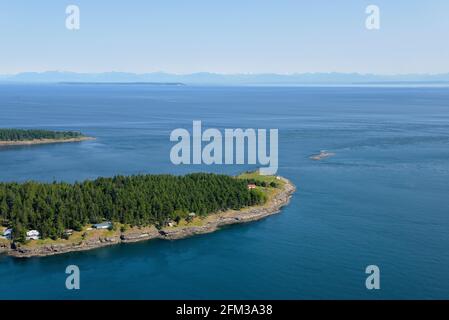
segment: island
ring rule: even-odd
[[[0,128],[0,147],[5,146],[16,146],[25,145],[46,144],[57,143],[78,142],[88,140],[93,140],[94,138],[86,136],[79,132],[73,131],[55,131],[35,129],[10,129]]]
[[[0,251],[14,257],[25,257],[44,256],[92,249],[116,244],[155,239],[173,240],[214,231],[225,225],[255,221],[276,213],[287,204],[295,190],[295,186],[287,179],[279,176],[265,176],[255,172],[247,172],[238,176],[233,176],[205,173],[196,173],[183,176],[167,175],[151,175],[117,176],[110,178],[100,178],[72,184],[55,182],[51,183],[28,182],[24,183],[0,183]]]

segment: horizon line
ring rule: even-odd
[[[436,73],[434,72],[406,73],[377,73],[369,72],[347,71],[343,72],[337,71],[318,71],[296,72],[290,72],[286,73],[280,72],[242,72],[226,73],[210,71],[196,71],[185,73],[181,73],[162,71],[132,72],[134,71],[119,71],[115,70],[91,72],[82,71],[60,70],[46,70],[44,71],[22,71],[14,73],[0,73],[0,76],[15,76],[23,74],[46,74],[50,73],[71,74],[112,74],[110,73],[121,74],[143,75],[152,74],[161,74],[177,76],[184,76],[200,74],[206,74],[226,76],[250,76],[267,75],[288,76],[311,75],[348,75],[371,76],[382,76],[386,77],[395,76],[428,76],[449,75],[449,71],[444,71]]]

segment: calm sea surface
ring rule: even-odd
[[[0,127],[41,128],[56,130],[79,130],[98,139],[81,143],[9,148],[0,151],[0,181],[73,181],[120,174],[156,173],[182,174],[199,170],[235,174],[255,167],[247,166],[173,166],[169,160],[169,133],[176,128],[191,129],[193,120],[201,120],[204,127],[229,128],[279,128],[279,173],[292,180],[299,188],[290,205],[279,214],[254,223],[229,227],[215,233],[172,242],[159,240],[50,257],[19,260],[0,255],[0,298],[103,299],[135,298],[139,299],[270,298],[449,298],[449,88],[374,88],[172,87],[133,85],[0,85]],[[365,289],[365,266],[377,264],[381,271],[381,290],[373,292]],[[81,291],[65,290],[65,267],[74,264],[81,268]],[[335,152],[335,156],[322,161],[312,161],[307,157],[323,149]]]

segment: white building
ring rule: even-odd
[[[95,224],[94,223],[93,228],[98,229],[109,229],[113,227],[112,222],[106,221],[108,222],[98,223],[100,224]]]
[[[36,240],[40,239],[40,233],[36,230],[31,230],[26,233],[26,240]]]
[[[3,232],[3,236],[7,239],[11,239],[12,235],[12,229],[7,229]]]

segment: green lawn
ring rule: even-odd
[[[242,179],[253,179],[258,181],[270,183],[273,182],[281,186],[285,184],[285,182],[281,180],[277,179],[277,176],[271,175],[262,175],[257,171],[253,171],[255,172],[246,172],[238,176],[237,177],[237,178]]]

